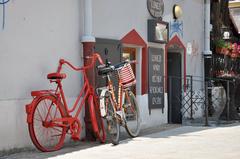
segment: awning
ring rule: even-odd
[[[229,7],[230,17],[238,33],[240,34],[240,2],[239,0],[235,0],[233,1],[229,1]]]
[[[240,8],[231,8],[230,11],[230,17],[238,33],[240,34]]]

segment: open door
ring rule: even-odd
[[[168,122],[171,123],[182,123],[182,118],[181,107],[182,103],[181,100],[182,82],[182,73],[181,69],[182,69],[181,59],[181,54],[176,52],[168,52],[168,61],[167,59],[168,65],[167,63],[168,69],[168,102],[169,100],[168,109]]]

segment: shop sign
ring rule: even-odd
[[[156,18],[161,19],[162,16],[164,11],[164,4],[163,0],[147,0],[147,7],[149,12],[152,17]]]
[[[149,69],[148,67],[149,75],[149,87],[148,96],[149,106],[149,110],[152,108],[164,108],[164,71],[163,67],[164,67],[163,55],[164,51],[163,49],[155,48],[149,48]]]

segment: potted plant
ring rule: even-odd
[[[226,48],[227,48],[225,41],[222,39],[218,39],[213,43],[215,44],[216,52],[217,53],[222,54],[226,52]]]

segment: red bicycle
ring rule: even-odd
[[[30,136],[33,143],[40,151],[47,152],[54,151],[59,149],[63,146],[65,137],[68,132],[73,140],[80,140],[81,125],[80,121],[78,117],[86,101],[88,103],[92,127],[95,135],[101,142],[105,142],[106,136],[102,119],[100,114],[99,105],[99,100],[95,93],[94,89],[90,84],[87,75],[86,70],[93,68],[97,60],[103,65],[103,62],[99,54],[95,53],[87,58],[91,58],[91,62],[89,65],[79,68],[75,67],[70,63],[63,59],[60,60],[57,72],[48,74],[47,77],[51,83],[54,82],[58,85],[55,90],[46,90],[32,91],[30,95],[34,98],[31,103],[26,105],[27,120]],[[61,73],[62,67],[64,64],[68,66],[74,70],[82,72],[84,80],[84,85],[81,90],[79,95],[71,109],[68,107],[62,86],[61,81],[66,78],[66,73]]]

